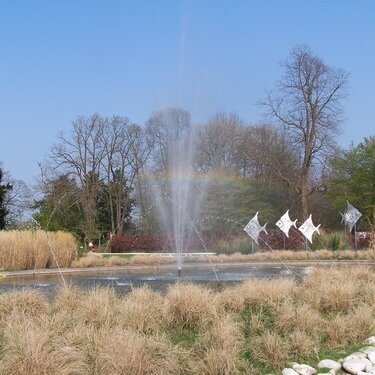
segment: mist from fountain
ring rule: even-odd
[[[194,236],[197,236],[197,229],[194,223],[197,221],[201,205],[206,194],[208,179],[203,176],[198,176],[194,167],[194,159],[195,139],[193,130],[191,128],[181,139],[169,137],[169,139],[166,143],[165,158],[166,164],[165,169],[161,175],[153,181],[153,192],[155,201],[161,224],[173,247],[176,255],[178,273],[180,274],[183,266],[183,253],[188,251],[189,240]],[[198,236],[199,240],[202,241],[202,237]],[[206,248],[202,243],[202,249]]]

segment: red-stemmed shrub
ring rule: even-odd
[[[110,247],[112,253],[127,253],[144,252],[148,253],[161,252],[175,252],[175,247],[173,236],[169,236],[164,234],[143,235],[125,234],[122,235],[117,235],[112,238]],[[183,248],[183,252],[205,252],[204,246],[207,249],[211,248],[213,244],[219,240],[220,234],[210,236],[206,235],[196,236],[192,236],[188,239],[183,240],[184,245]]]

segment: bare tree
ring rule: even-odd
[[[202,172],[207,172],[210,170],[226,169],[230,168],[236,170],[240,168],[240,165],[244,163],[243,155],[240,151],[240,146],[244,138],[245,131],[245,127],[243,122],[236,113],[226,113],[222,112],[214,115],[205,125],[200,128],[197,140],[196,161],[198,169]]]
[[[27,213],[30,209],[32,205],[32,192],[30,188],[24,181],[10,178],[9,177],[8,182],[12,189],[10,189],[6,192],[4,203],[9,213],[7,220],[8,224],[15,225],[19,224],[27,217]]]
[[[65,173],[73,175],[77,180],[81,189],[81,196],[79,198],[83,213],[84,220],[82,230],[85,234],[87,238],[95,238],[98,234],[95,221],[96,215],[96,203],[98,195],[100,169],[105,153],[105,149],[103,145],[103,134],[107,120],[98,114],[95,114],[89,117],[82,116],[73,122],[73,127],[70,136],[66,137],[62,133],[59,137],[60,143],[53,147],[50,155],[54,170],[63,169]]]
[[[345,71],[327,66],[319,57],[313,55],[310,49],[306,46],[294,48],[289,57],[282,65],[284,69],[284,75],[278,83],[275,92],[269,92],[264,104],[268,110],[268,115],[272,116],[281,125],[293,148],[297,151],[299,156],[298,165],[298,179],[297,184],[286,175],[278,176],[292,188],[295,189],[301,200],[302,212],[304,217],[308,217],[308,198],[317,188],[317,184],[312,181],[312,169],[324,166],[326,158],[330,153],[335,144],[334,136],[338,134],[340,129],[342,109],[341,102],[345,92],[348,75]]]
[[[150,146],[154,150],[153,155],[155,163],[155,168],[160,171],[165,171],[168,167],[168,163],[172,156],[171,154],[173,147],[170,146],[176,143],[176,142],[183,141],[191,129],[190,116],[189,112],[178,108],[169,108],[167,109],[153,113],[146,124],[146,128],[150,141]]]
[[[50,182],[65,174],[76,181],[78,189],[74,191],[76,203],[81,209],[83,218],[80,230],[88,240],[97,237],[104,232],[121,233],[130,221],[130,214],[134,199],[132,192],[135,187],[137,176],[141,171],[150,151],[149,144],[146,140],[145,130],[136,125],[131,123],[126,117],[116,116],[109,118],[95,114],[89,117],[79,117],[73,124],[71,133],[66,136],[62,134],[59,138],[59,143],[52,148],[47,169],[42,169],[42,179],[41,190],[46,193]]]
[[[246,162],[246,173],[243,177],[251,178],[261,181],[266,184],[274,183],[275,178],[284,181],[286,179],[291,183],[296,183],[296,170],[295,165],[297,164],[298,158],[294,151],[289,144],[285,136],[277,129],[267,123],[254,126],[248,127],[243,137],[239,150],[243,154],[243,158]]]
[[[198,169],[202,172],[208,172],[209,170],[222,169],[233,172],[247,179],[258,179],[269,180],[271,176],[286,176],[291,177],[295,171],[291,168],[291,163],[295,162],[296,158],[290,146],[288,146],[285,138],[277,129],[270,125],[264,124],[251,126],[246,124],[235,114],[218,113],[210,119],[208,123],[201,127],[197,139],[197,150],[196,159]]]
[[[127,118],[115,116],[112,119],[107,121],[107,125],[103,135],[103,141],[105,152],[105,156],[103,159],[103,165],[107,180],[112,232],[122,233],[124,229],[126,220],[129,216],[129,210],[132,200],[130,193],[134,188],[137,177],[141,172],[150,152],[146,139],[144,130],[136,124],[131,124]]]
[[[113,234],[120,226],[122,230],[121,219],[123,215],[122,212],[124,196],[126,187],[125,174],[126,176],[127,159],[129,151],[129,143],[127,137],[127,132],[130,125],[129,120],[126,118],[118,116],[113,116],[111,120],[107,121],[103,134],[103,145],[105,152],[102,164],[105,172],[108,189],[108,197],[111,225],[111,229]]]
[[[132,175],[131,180],[134,187],[137,202],[139,210],[140,224],[140,229],[147,232],[149,228],[148,212],[149,198],[149,186],[147,186],[147,181],[143,178],[145,173],[145,167],[152,151],[150,146],[150,142],[144,129],[137,125],[133,125],[130,130],[133,141],[130,145],[129,156],[129,163],[132,169]]]

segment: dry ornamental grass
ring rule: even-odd
[[[0,268],[10,270],[31,269],[65,267],[69,267],[74,259],[77,257],[77,245],[75,239],[71,234],[64,232],[47,232],[39,230],[35,231],[0,231]]]
[[[322,351],[342,349],[354,344],[375,333],[373,294],[375,279],[373,270],[369,267],[360,266],[344,269],[319,268],[309,275],[301,285],[287,279],[271,280],[250,279],[240,284],[215,291],[195,284],[171,284],[165,296],[146,287],[135,289],[126,296],[117,295],[113,290],[96,288],[90,291],[83,291],[70,287],[62,287],[52,301],[47,301],[38,291],[17,291],[0,294],[0,330],[2,354],[0,361],[0,374],[40,374],[149,375],[196,374],[219,375],[277,373],[291,361],[303,361],[317,358]],[[345,281],[348,292],[344,293],[338,286]],[[332,293],[332,302],[327,302],[327,294]]]

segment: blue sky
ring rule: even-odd
[[[118,1],[112,0],[1,0],[0,6],[0,160],[13,177],[31,183],[38,174],[37,162],[44,158],[60,131],[68,132],[72,121],[79,115],[89,115],[95,112],[105,115],[118,114],[126,116],[136,123],[143,124],[153,111],[176,105],[189,110],[195,123],[203,123],[217,111],[236,111],[246,122],[255,123],[263,121],[263,109],[257,103],[281,75],[280,63],[296,45],[306,44],[329,65],[342,68],[350,72],[348,96],[345,102],[345,121],[342,134],[338,139],[339,144],[345,147],[375,133],[373,114],[375,79],[375,2],[371,0],[304,0],[263,1],[237,0],[127,0]]]

